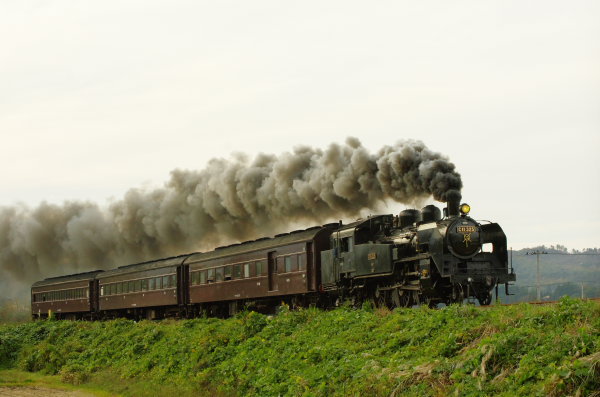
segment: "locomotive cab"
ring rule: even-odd
[[[341,227],[331,234],[331,249],[321,251],[321,273],[323,286],[331,286],[343,279],[378,276],[392,272],[392,245],[383,238],[392,232],[394,219],[393,215],[380,215],[371,217]]]

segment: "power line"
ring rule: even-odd
[[[549,254],[546,252],[537,250],[532,252],[527,252],[526,255],[536,255],[537,269],[536,276],[537,302],[541,301],[541,297],[540,278],[540,265],[539,256],[542,254]]]
[[[577,256],[600,256],[600,253],[566,253],[548,252],[544,252],[544,254],[555,255]],[[533,255],[528,252],[529,253],[514,255],[519,257],[523,256],[526,256]]]
[[[579,285],[583,283],[585,285],[591,284],[600,285],[600,282],[588,281],[568,281],[566,282],[544,283],[540,284],[541,287],[544,287],[558,285]],[[521,285],[516,283],[515,282],[514,287],[519,288],[532,288],[537,287],[537,283],[536,285]]]

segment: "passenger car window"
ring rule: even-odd
[[[209,283],[214,282],[215,278],[215,270],[214,268],[212,269],[208,269],[207,278],[207,280]]]
[[[298,269],[301,270],[305,270],[306,268],[306,255],[304,254],[298,254]]]
[[[232,266],[225,266],[224,275],[224,279],[227,280],[231,280],[232,276]]]
[[[176,287],[176,282],[175,275],[170,275],[169,278],[169,288],[173,288]]]
[[[242,265],[240,264],[236,264],[234,268],[234,278],[238,279],[241,278],[242,278]]]
[[[291,272],[292,270],[292,258],[291,256],[287,256],[285,257],[284,258],[285,272]]]
[[[258,276],[262,275],[264,270],[263,267],[263,263],[262,261],[258,261],[254,263],[256,264],[255,265],[256,270],[255,274],[253,271],[252,273],[257,275]]]
[[[147,291],[148,289],[148,279],[144,279],[142,280],[141,281],[141,290],[143,291]]]
[[[200,273],[200,284],[205,284],[207,279],[207,274],[206,270],[204,270],[198,273]]]
[[[220,267],[215,269],[216,276],[215,279],[216,282],[223,281],[224,268],[222,267]]]
[[[163,276],[162,279],[162,288],[165,289],[170,288],[169,283],[169,276]]]
[[[149,279],[149,290],[155,290],[156,288],[156,278],[153,278]]]
[[[250,277],[250,265],[251,264],[247,263],[245,264],[244,265],[244,277],[246,278]]]

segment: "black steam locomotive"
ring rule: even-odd
[[[439,209],[433,205],[426,206],[421,210],[405,210],[397,217],[382,215],[341,227],[331,234],[332,248],[322,252],[322,279],[324,287],[342,296],[355,300],[374,299],[378,304],[393,307],[408,307],[421,304],[433,306],[439,303],[456,303],[468,298],[476,298],[482,306],[491,303],[493,289],[503,283],[508,292],[509,281],[515,281],[515,275],[508,265],[506,237],[499,225],[495,223],[481,224],[468,216],[470,209],[468,204],[460,204],[460,194],[451,192],[448,196],[448,202],[443,219]]]
[[[506,237],[497,223],[480,224],[469,216],[470,206],[460,203],[460,193],[449,192],[444,214],[433,204],[420,210],[404,210],[398,216],[388,215],[373,216],[347,225],[334,223],[218,248],[209,252],[188,254],[125,266],[106,271],[97,271],[50,278],[35,283],[32,287],[32,314],[34,318],[43,318],[53,314],[60,318],[108,318],[121,317],[140,318],[191,317],[203,314],[222,316],[230,315],[244,308],[271,311],[283,302],[292,306],[315,305],[326,308],[348,300],[357,305],[372,299],[378,306],[403,307],[425,304],[433,307],[440,303],[449,304],[475,298],[483,305],[491,303],[493,290],[503,283],[506,289],[515,276],[508,263]]]

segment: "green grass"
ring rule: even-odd
[[[41,387],[49,389],[64,390],[68,391],[75,390],[84,391],[88,394],[100,397],[111,397],[116,395],[100,389],[90,384],[75,386],[61,381],[60,376],[44,375],[37,373],[33,373],[12,369],[0,370],[0,388],[5,387],[15,388],[16,387]]]
[[[167,395],[338,396],[355,395],[384,396],[421,395],[442,396],[454,393],[458,395],[592,395],[600,389],[600,307],[598,303],[566,298],[555,305],[540,306],[524,304],[481,309],[470,306],[453,306],[439,310],[407,309],[391,312],[384,310],[340,308],[329,312],[312,309],[291,312],[284,309],[278,316],[270,317],[255,313],[244,313],[228,320],[206,319],[155,322],[119,320],[104,322],[43,321],[0,326],[0,366],[49,375],[58,375],[63,382],[90,385],[119,394],[137,396]]]

